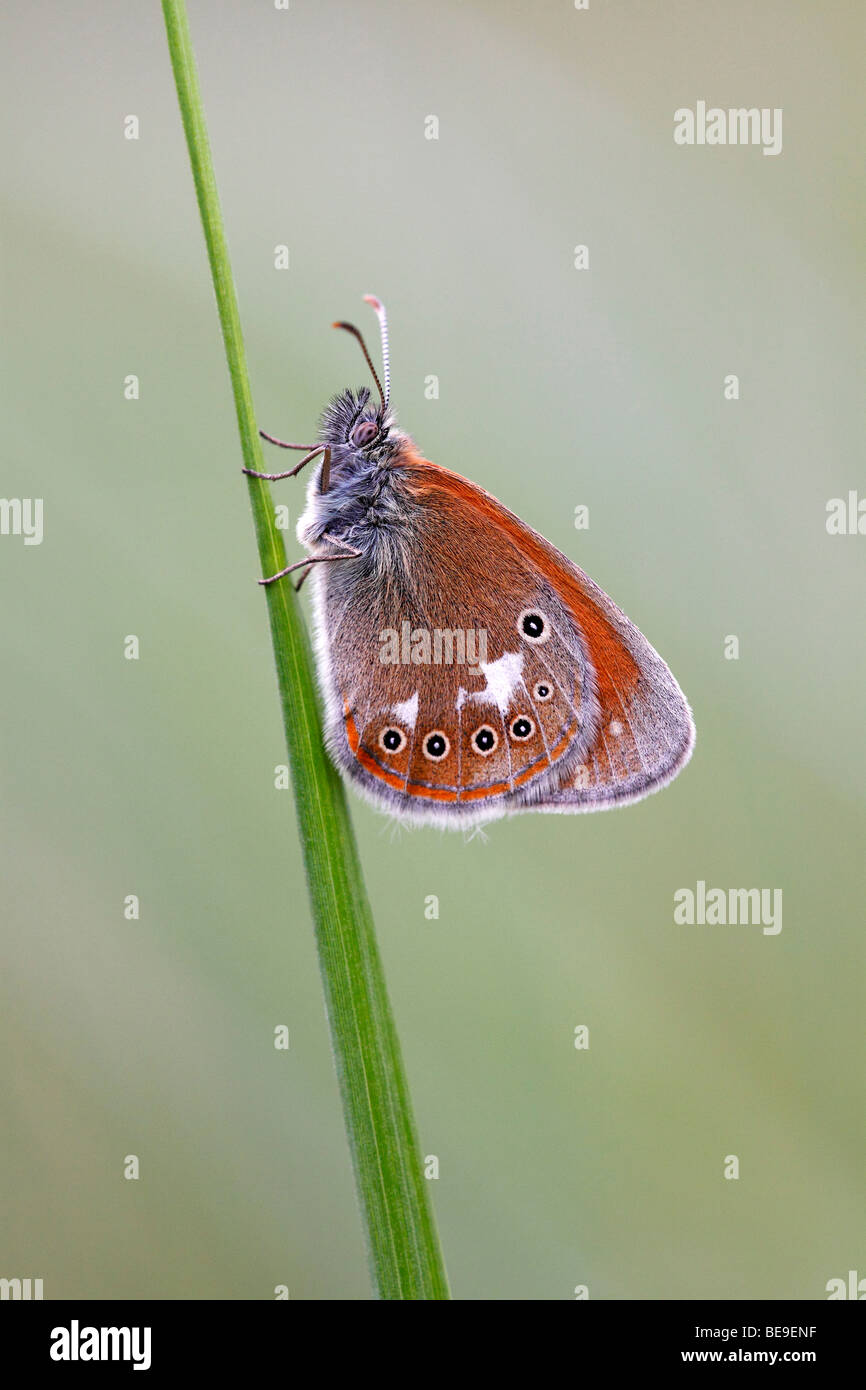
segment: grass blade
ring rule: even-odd
[[[408,1088],[342,782],[325,754],[309,642],[290,580],[282,580],[265,589],[298,819],[335,1060],[375,1292],[379,1297],[394,1299],[448,1299],[450,1294],[418,1148]],[[233,391],[245,467],[264,472],[235,294],[184,0],[162,0],[168,43],[207,248]],[[267,482],[247,478],[263,577],[281,570],[287,562]]]

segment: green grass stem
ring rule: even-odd
[[[265,589],[293,787],[333,1049],[375,1294],[388,1299],[448,1299],[448,1284],[422,1166],[407,1083],[342,783],[325,752],[308,635],[289,578]],[[244,466],[264,472],[239,315],[184,0],[162,0],[168,43],[210,265],[234,397]],[[271,575],[286,566],[285,548],[275,518],[268,482],[247,477],[262,576]]]

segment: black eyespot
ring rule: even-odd
[[[424,739],[423,748],[425,756],[432,761],[440,761],[446,757],[450,748],[449,739],[440,731],[433,731]]]
[[[536,700],[543,702],[549,700],[552,696],[552,687],[547,683],[539,680],[534,687],[533,691],[533,695]]]
[[[489,726],[483,725],[473,733],[471,741],[472,745],[476,751],[484,756],[488,756],[496,748],[498,741],[497,733]]]
[[[541,643],[547,640],[550,634],[550,626],[546,617],[535,609],[526,609],[518,616],[518,630],[526,640],[532,643]]]
[[[402,751],[406,744],[407,740],[405,735],[401,729],[394,727],[388,727],[380,733],[379,741],[380,747],[385,751],[392,754]]]
[[[375,421],[369,420],[361,420],[354,428],[351,434],[351,442],[355,447],[362,448],[371,442],[379,432],[379,426]]]
[[[534,725],[531,719],[525,716],[519,716],[512,721],[510,728],[511,735],[516,740],[523,741],[531,737],[534,732]]]

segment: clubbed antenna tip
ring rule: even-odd
[[[364,301],[372,306],[377,315],[379,321],[380,329],[384,386],[384,395],[383,404],[387,408],[390,398],[390,367],[387,320],[385,308],[381,301],[375,295],[364,295]]]

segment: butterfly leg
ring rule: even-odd
[[[312,571],[312,564],[309,564],[297,581],[294,586],[295,592],[299,592],[303,585],[306,579]]]
[[[260,429],[259,436],[270,443],[282,448],[293,449],[303,452],[311,450],[315,447],[311,444],[300,444],[283,441],[265,431]]]
[[[260,431],[259,433],[265,438],[281,447],[299,450],[309,450],[301,461],[293,469],[277,473],[270,473],[258,472],[244,467],[241,471],[250,476],[270,481],[275,481],[295,476],[314,458],[321,454],[325,454],[323,473],[323,486],[322,491],[326,491],[330,464],[330,450],[324,445],[315,446],[301,445],[282,442]]]
[[[266,586],[287,575],[299,569],[304,569],[305,573],[300,578],[295,588],[299,590],[310,571],[315,564],[337,561],[360,556],[362,552],[350,546],[339,538],[326,533],[322,537],[332,544],[342,547],[345,553],[337,555],[309,556],[288,566],[277,573],[267,578],[257,580],[260,585]]]

